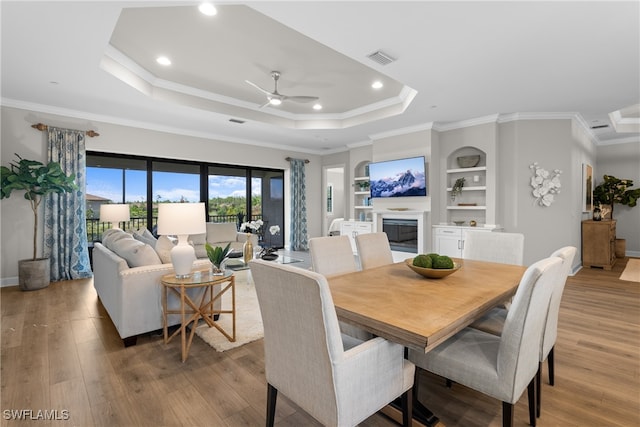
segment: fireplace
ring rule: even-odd
[[[418,221],[414,219],[386,218],[382,218],[382,231],[386,233],[392,250],[397,251],[413,253],[418,253]]]

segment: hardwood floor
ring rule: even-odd
[[[180,363],[180,340],[164,345],[160,332],[140,337],[136,346],[125,348],[98,300],[90,279],[53,283],[49,288],[32,292],[21,292],[15,287],[1,288],[1,405],[3,426],[259,426],[264,425],[266,395],[262,340],[219,354],[195,337],[188,361]],[[545,363],[540,426],[634,426],[640,424],[640,283],[617,280],[627,261],[620,259],[612,271],[584,268],[568,280],[560,312],[558,341],[556,345],[556,386],[548,386]],[[427,374],[421,377],[420,397],[440,418],[445,426],[501,426],[501,403],[458,385],[448,390],[441,378]],[[279,396],[276,418],[278,426],[320,425],[283,396]],[[32,410],[31,417],[43,416],[38,410],[54,411],[57,421],[10,419],[11,411]],[[515,423],[523,426],[528,424],[526,392],[516,406]],[[392,426],[396,424],[378,413],[365,421],[362,426]]]

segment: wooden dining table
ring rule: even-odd
[[[351,324],[406,347],[420,351],[428,351],[473,322],[489,310],[510,298],[515,292],[526,267],[522,266],[471,260],[453,259],[462,266],[454,273],[442,279],[430,279],[417,274],[402,262],[327,278],[338,317],[341,321]]]
[[[509,299],[515,292],[526,267],[522,266],[470,260],[453,259],[462,266],[454,273],[444,278],[430,279],[417,274],[402,262],[327,278],[338,317],[342,321],[409,348],[427,352],[470,324],[492,308]],[[414,425],[436,425],[439,419],[427,408],[417,400],[417,394],[414,398]],[[385,408],[384,413],[397,421],[402,419],[397,407],[392,405]]]

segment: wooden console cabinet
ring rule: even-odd
[[[584,267],[601,267],[607,270],[611,270],[616,261],[615,250],[616,220],[604,220],[600,221],[584,220],[582,223],[582,262]]]

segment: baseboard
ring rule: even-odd
[[[640,258],[640,251],[631,251],[627,250],[625,253],[625,254],[627,257]]]
[[[17,276],[13,277],[3,278],[0,279],[0,287],[18,286],[19,282],[19,280]]]

